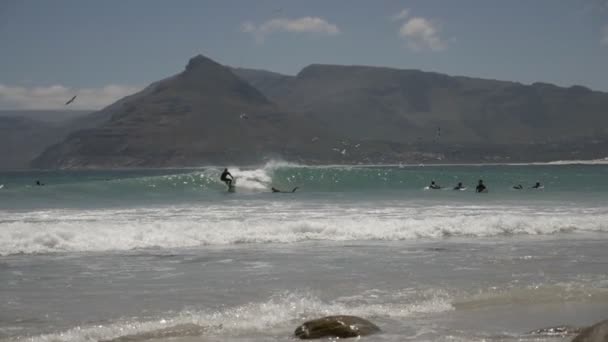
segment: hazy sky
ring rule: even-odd
[[[372,65],[425,70],[457,75],[518,81],[527,84],[539,81],[566,86],[581,84],[596,90],[608,91],[608,0],[462,0],[458,1],[348,0],[305,0],[300,1],[248,0],[187,1],[183,0],[52,0],[0,0],[0,109],[25,108],[64,108],[62,104],[74,94],[79,96],[72,109],[97,109],[154,81],[181,71],[191,56],[201,53],[223,64],[264,69],[294,75],[303,67],[312,63]]]

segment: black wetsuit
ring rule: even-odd
[[[441,187],[435,183],[433,181],[429,186],[430,189],[441,189]]]
[[[476,188],[476,192],[479,193],[481,193],[485,191],[486,190],[486,186],[482,183],[479,183]]]
[[[232,176],[227,170],[226,170],[222,172],[220,179],[224,182],[230,187],[232,182]],[[229,175],[231,178],[228,178]]]

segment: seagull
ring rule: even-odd
[[[65,103],[65,105],[69,105],[70,104],[76,99],[77,95],[76,95],[74,96],[70,99],[70,100]]]
[[[246,113],[242,113],[240,116],[240,119],[247,119],[249,118]]]

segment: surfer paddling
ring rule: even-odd
[[[486,187],[483,183],[483,180],[480,179],[476,188],[476,192],[479,193],[483,193],[487,192],[487,188]]]
[[[452,189],[455,190],[464,190],[467,188],[463,186],[462,182],[460,182]]]
[[[436,190],[441,189],[441,185],[440,187],[437,183],[436,185],[434,179],[428,187],[430,189],[434,189]]]
[[[271,188],[271,189],[273,193],[295,193],[296,191],[299,187],[295,187],[290,191],[283,191],[274,187]]]

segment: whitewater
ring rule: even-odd
[[[0,341],[55,341],[166,340],[249,341],[290,340],[295,327],[306,319],[332,314],[358,315],[376,322],[385,332],[366,339],[389,341],[503,341],[507,340],[568,341],[572,336],[533,335],[530,331],[552,325],[584,326],[608,317],[608,252],[605,246],[608,241],[608,165],[600,164],[411,166],[351,165],[312,166],[273,162],[257,167],[228,167],[237,180],[237,192],[229,193],[218,178],[223,167],[176,169],[91,171],[0,171],[0,231]],[[480,178],[490,188],[488,194],[476,194],[474,188]],[[295,193],[271,193],[270,187],[288,190],[299,187]],[[451,190],[459,182],[463,182],[467,191]],[[432,180],[444,188],[427,190]],[[542,182],[541,190],[529,188],[536,182]],[[512,188],[522,183],[523,191]]]

